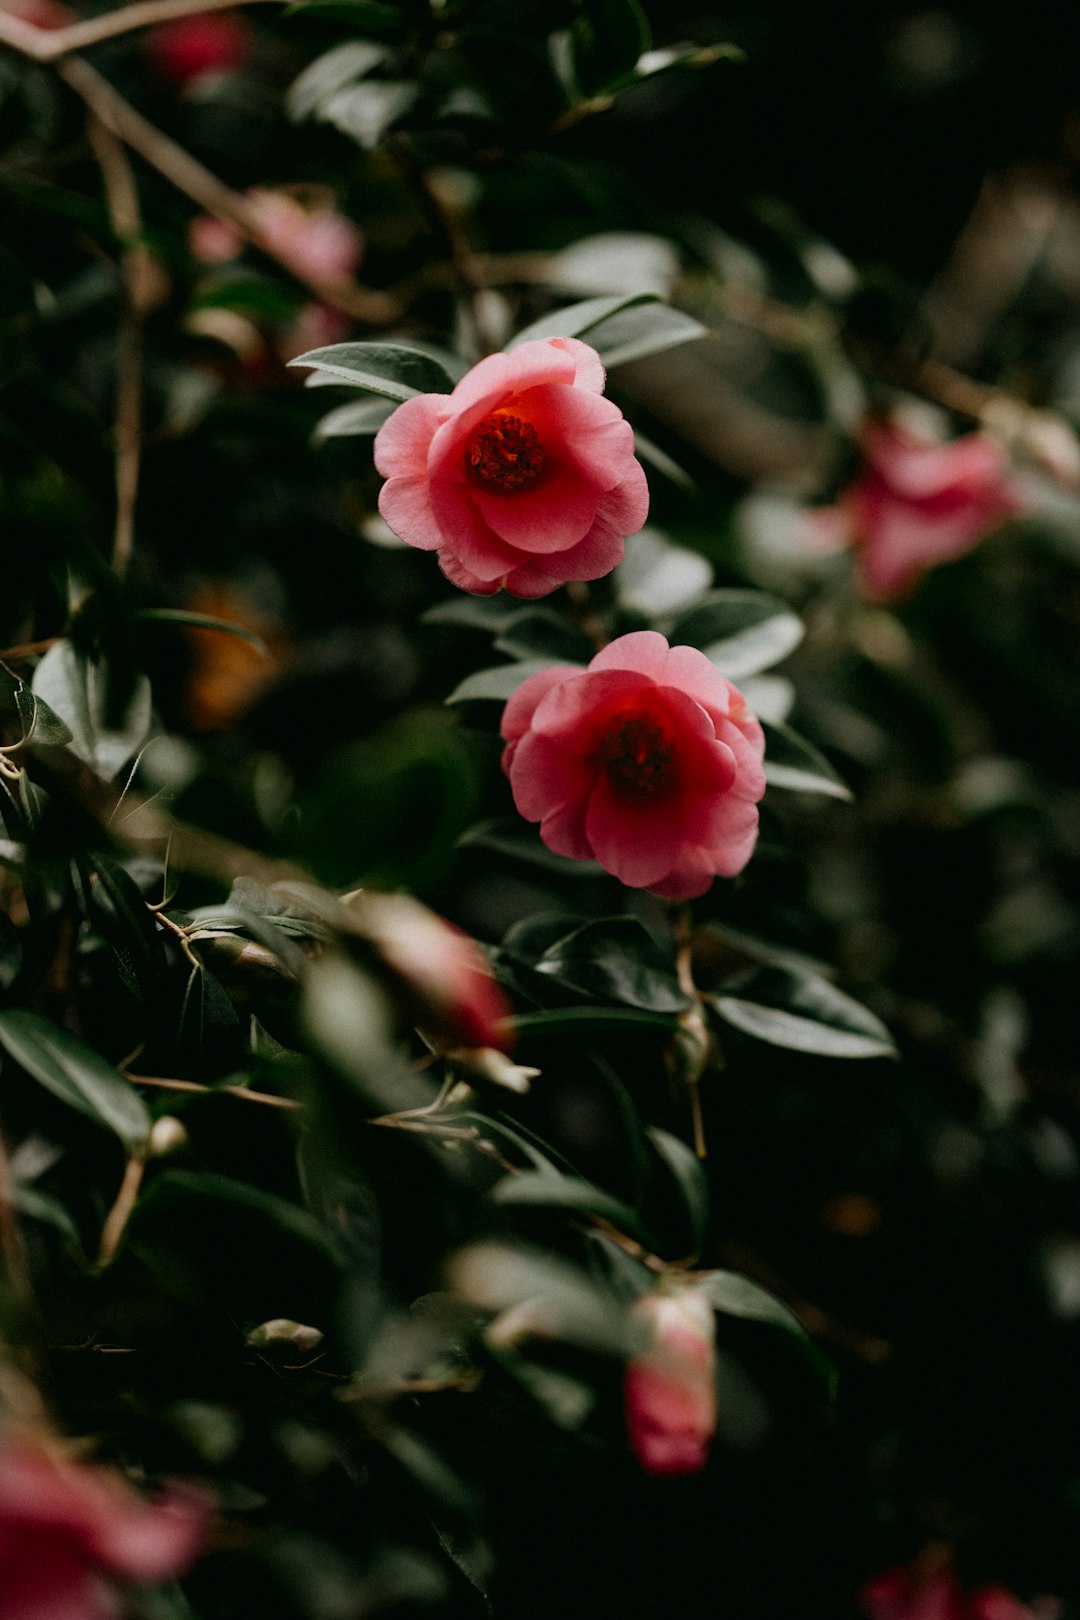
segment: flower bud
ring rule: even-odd
[[[704,1466],[716,1425],[715,1360],[715,1319],[706,1300],[690,1290],[674,1295],[652,1294],[636,1302],[632,1312],[650,1335],[645,1349],[630,1362],[625,1376],[624,1393],[627,1433],[636,1458],[649,1473],[668,1476],[697,1472]]]

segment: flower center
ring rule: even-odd
[[[470,438],[466,451],[466,467],[483,483],[502,493],[513,493],[534,482],[542,470],[545,462],[544,450],[535,427],[508,412],[497,411],[483,421]]]
[[[615,716],[611,727],[600,741],[599,760],[614,791],[622,797],[639,800],[653,800],[669,792],[676,781],[676,755],[671,741],[660,719],[649,715],[623,714]]]

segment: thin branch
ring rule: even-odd
[[[14,1180],[5,1141],[0,1133],[0,1255],[12,1294],[23,1306],[31,1301],[32,1293],[24,1243],[17,1219],[14,1201]]]
[[[245,1086],[234,1085],[211,1086],[196,1082],[177,1078],[151,1077],[125,1071],[128,1078],[136,1085],[164,1091],[215,1095],[224,1094],[243,1100],[287,1110],[297,1110],[301,1106],[296,1100],[275,1094],[255,1091]]]
[[[122,247],[120,263],[126,303],[118,340],[114,427],[116,514],[112,563],[117,575],[125,573],[134,548],[135,514],[141,461],[142,431],[144,319],[155,298],[156,275],[152,256],[139,238],[142,231],[142,217],[135,177],[123,143],[118,136],[91,111],[88,116],[88,136],[101,172],[110,224]]]
[[[35,37],[33,41],[12,37],[13,31],[5,25],[19,21],[4,14],[0,21],[0,40],[42,64],[49,64],[75,51],[81,51],[109,39],[134,31],[192,15],[254,3],[281,3],[281,0],[140,0],[133,4],[59,28],[46,31],[25,23],[20,24],[20,28],[28,28]]]
[[[107,1216],[103,1227],[95,1269],[100,1272],[107,1268],[116,1256],[126,1228],[137,1201],[145,1171],[145,1158],[139,1152],[128,1160],[117,1197]]]

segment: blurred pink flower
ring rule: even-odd
[[[355,275],[363,253],[363,235],[350,220],[326,205],[309,207],[288,191],[254,187],[246,193],[263,246],[304,279],[331,284],[350,281]],[[192,220],[189,229],[189,243],[193,256],[204,264],[225,263],[240,256],[246,239],[234,222],[211,215],[201,215]]]
[[[380,494],[379,509],[392,530],[410,545],[435,552],[450,581],[475,594],[490,594],[503,586],[514,596],[541,597],[566,581],[595,579],[610,572],[622,557],[625,537],[641,528],[649,511],[646,475],[634,455],[633,432],[616,405],[602,397],[605,375],[597,353],[579,340],[558,337],[525,342],[511,352],[492,355],[475,365],[449,395],[425,394],[404,402],[381,428],[375,440],[375,464],[387,481]]]
[[[344,312],[330,306],[311,301],[304,304],[282,334],[277,344],[278,355],[286,363],[311,349],[330,345],[344,340],[352,328],[352,321]]]
[[[364,890],[351,897],[350,906],[360,927],[388,968],[400,981],[415,1021],[441,1047],[491,1048],[506,1051],[512,1041],[511,1008],[475,940],[409,896],[381,894]]]
[[[757,803],[764,793],[763,732],[736,688],[696,648],[670,646],[661,634],[643,630],[619,637],[595,656],[586,670],[556,666],[529,677],[509,700],[502,721],[503,761],[520,814],[540,824],[540,837],[555,852],[578,860],[595,859],[625,884],[678,900],[703,895],[717,875],[734,876],[747,864],[759,833]]]
[[[636,1302],[632,1313],[646,1325],[651,1340],[645,1349],[630,1362],[625,1375],[624,1398],[627,1433],[636,1457],[648,1472],[660,1475],[675,1475],[697,1472],[704,1466],[716,1424],[715,1363],[715,1323],[712,1309],[700,1295],[687,1291],[675,1296],[649,1295]]]
[[[860,436],[864,463],[835,506],[810,513],[812,531],[819,542],[831,546],[854,545],[857,549],[860,576],[867,595],[880,601],[904,596],[926,569],[970,551],[996,526],[1022,509],[1020,497],[1009,477],[1007,458],[998,444],[982,433],[972,433],[947,442],[927,441],[892,422],[868,420]]]
[[[244,65],[252,53],[253,33],[248,20],[234,11],[215,11],[175,19],[152,28],[146,36],[146,50],[152,62],[162,76],[184,87],[208,73],[236,70]]]
[[[208,1508],[204,1499],[173,1486],[154,1501],[140,1499],[116,1472],[67,1460],[43,1440],[21,1436],[0,1443],[0,1620],[112,1620],[118,1611],[114,1589],[117,1582],[154,1583],[174,1579],[197,1558],[205,1537]]]
[[[1034,1607],[1028,1607],[1001,1585],[985,1585],[968,1592],[962,1588],[952,1568],[931,1556],[913,1564],[886,1570],[873,1577],[859,1592],[859,1605],[870,1620],[1051,1620],[1060,1610],[1055,1599],[1038,1599]]]

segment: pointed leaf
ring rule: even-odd
[[[114,1132],[131,1152],[142,1147],[149,1133],[152,1118],[139,1093],[117,1069],[79,1038],[35,1013],[17,1009],[0,1012],[0,1043],[26,1072],[67,1104]]]
[[[550,313],[521,330],[505,347],[511,351],[524,342],[556,336],[585,338],[589,331],[618,312],[636,305],[657,305],[659,301],[654,292],[640,292],[593,298],[575,303]]]
[[[325,376],[400,402],[422,393],[449,393],[455,380],[441,362],[419,348],[398,344],[351,342],[314,349],[289,361],[291,367],[308,367]]]
[[[779,662],[797,647],[805,633],[803,623],[781,600],[756,591],[731,589],[712,592],[675,623],[670,638],[673,644],[687,644],[701,649],[724,675],[733,679],[754,674]]]
[[[762,722],[767,744],[764,765],[766,779],[769,785],[793,791],[816,793],[848,801],[852,798],[851,792],[824,755],[805,739],[784,724]]]
[[[445,701],[449,704],[477,700],[489,700],[506,702],[523,682],[533,674],[552,667],[554,660],[547,658],[507,664],[476,672],[463,680]],[[568,665],[567,669],[581,666]]]
[[[759,1040],[792,1050],[834,1058],[859,1059],[897,1056],[895,1048],[886,1026],[868,1009],[823,979],[810,974],[798,974],[779,967],[754,968],[728,982],[723,993],[709,999],[720,1016],[728,1023]]]

